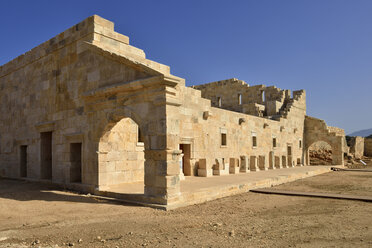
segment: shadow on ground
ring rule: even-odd
[[[90,197],[86,195],[64,190],[54,185],[18,180],[6,179],[0,178],[0,198],[13,200],[20,201],[30,201],[67,202],[86,203],[90,203],[94,204],[98,203],[113,204],[118,204],[128,206],[139,206],[134,204],[118,202]]]

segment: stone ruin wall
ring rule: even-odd
[[[229,110],[224,107],[220,108],[215,107],[210,103],[214,100],[202,98],[203,91],[187,87],[179,90],[182,98],[182,105],[179,107],[169,108],[168,115],[172,118],[169,131],[174,130],[174,143],[182,143],[184,139],[191,143],[193,147],[192,160],[192,173],[196,176],[199,160],[206,159],[208,168],[212,168],[219,161],[223,160],[228,162],[232,159],[239,159],[243,156],[253,160],[258,159],[257,164],[261,162],[267,169],[276,159],[281,165],[284,157],[283,165],[288,163],[287,148],[289,144],[292,148],[292,156],[291,161],[292,165],[303,164],[303,128],[304,118],[306,111],[306,103],[304,92],[302,98],[298,98],[297,106],[302,108],[295,108],[289,113],[290,117],[284,117],[279,120],[274,120],[241,113]],[[221,134],[226,133],[227,141],[227,146],[221,146]],[[252,135],[257,137],[257,147],[252,147]],[[277,147],[273,148],[273,138],[277,139]],[[203,88],[201,84],[198,88]]]
[[[204,98],[210,99],[212,106],[253,115],[262,116],[271,116],[276,115],[283,106],[284,102],[290,98],[290,90],[280,90],[274,86],[268,87],[261,85],[250,86],[244,81],[233,78],[234,79],[223,80],[205,84],[192,86],[192,88],[202,91],[201,96]],[[220,98],[220,103],[218,102]]]
[[[327,126],[324,120],[323,120],[308,116],[306,116],[305,121],[305,135],[304,137],[305,141],[305,145],[306,161],[308,162],[310,161],[309,154],[309,150],[313,144],[320,141],[328,143],[332,149],[332,164],[339,165],[344,165],[344,155],[346,144],[345,136],[344,135],[344,131],[340,129]]]
[[[334,133],[338,136],[345,136],[345,132],[344,129],[338,128],[339,127],[328,126],[328,130],[332,133]]]
[[[355,137],[351,137],[351,138],[348,145],[350,147],[349,152],[350,153],[354,156],[355,159],[360,159],[363,157],[365,148],[365,140],[363,137],[357,136]]]
[[[372,157],[372,138],[365,138],[364,149],[364,155],[370,157]]]

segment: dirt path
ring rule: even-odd
[[[372,204],[363,202],[247,193],[217,200],[168,212],[136,206],[114,204],[110,202],[100,201],[66,192],[57,191],[44,185],[6,180],[0,180],[0,247],[30,247],[34,243],[33,247],[58,247],[72,245],[76,247],[139,247],[143,246],[154,247],[372,247]],[[372,173],[367,174],[352,172],[331,172],[322,175],[279,186],[282,189],[348,193],[366,195],[372,195]]]

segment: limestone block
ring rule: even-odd
[[[167,160],[166,165],[167,176],[175,175],[179,175],[180,173],[180,166],[179,161],[168,161]]]
[[[258,161],[256,160],[258,160],[256,156],[250,156],[250,171],[258,171],[260,170],[258,166]]]
[[[280,169],[283,168],[282,165],[282,159],[281,161],[280,156],[274,156],[274,166],[276,169]]]
[[[230,165],[229,173],[232,174],[238,174],[240,172],[240,168],[238,167],[231,167]]]
[[[269,159],[268,157],[269,161],[269,167],[267,168],[272,169],[276,169],[275,164],[275,159],[274,152],[271,151],[269,154]]]
[[[227,170],[213,170],[213,175],[220,175],[218,176],[223,175],[229,175],[229,171]]]
[[[249,164],[250,160],[249,162],[249,157],[247,156],[241,156],[241,162],[240,169],[240,173],[245,173],[250,172]]]
[[[198,176],[201,177],[209,177],[213,176],[213,169],[198,169]]]
[[[217,163],[213,165],[213,169],[216,170],[224,170],[225,169],[225,165],[221,163]]]
[[[205,159],[199,159],[198,168],[201,169],[207,169],[207,160]]]
[[[174,175],[170,176],[156,176],[155,182],[154,186],[161,188],[172,188],[177,187],[178,184],[179,186],[179,182],[180,180],[179,175]]]
[[[230,158],[229,169],[229,173],[232,174],[238,174],[240,170],[239,161],[239,159],[234,158]]]
[[[136,152],[126,152],[128,162],[129,161],[137,161],[137,157],[138,153]]]
[[[227,175],[229,174],[230,168],[229,163],[224,163],[222,159],[216,159],[216,164],[214,165],[213,172],[214,175]]]

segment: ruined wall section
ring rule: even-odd
[[[291,124],[291,126],[298,127],[296,131],[303,133],[304,120],[306,113],[306,93],[303,89],[298,91],[294,91],[293,94],[293,98],[287,98],[286,103],[284,106],[284,109],[279,111],[279,116],[276,118],[281,119],[287,119]]]
[[[349,142],[350,150],[349,152],[353,155],[354,155],[354,158],[359,159],[361,159],[364,154],[365,146],[365,138],[358,136],[354,137],[351,137],[350,144]]]
[[[197,175],[198,163],[205,158],[209,169],[222,161],[228,166],[230,159],[240,159],[243,157],[254,160],[261,161],[262,168],[270,168],[276,159],[281,166],[303,164],[303,132],[304,114],[292,117],[287,119],[283,118],[279,121],[267,119],[214,107],[210,100],[201,97],[203,93],[193,88],[181,87],[180,91],[181,105],[167,108],[169,139],[168,144],[172,144],[174,148],[185,142],[191,144],[191,155],[193,175]],[[221,143],[222,133],[226,135],[226,146]],[[252,142],[254,135],[257,139],[257,146],[253,146]],[[291,148],[290,162],[288,159],[288,146],[292,147]],[[273,139],[276,138],[276,147],[273,147]],[[282,162],[284,156],[284,162]]]
[[[309,154],[309,149],[315,142],[322,141],[328,143],[332,148],[332,164],[339,165],[343,165],[344,161],[345,144],[346,140],[345,138],[344,131],[338,128],[332,127],[327,126],[324,120],[323,120],[308,116],[306,116],[305,121],[304,137],[305,145],[306,161],[308,165],[310,163]]]
[[[280,118],[281,116],[286,114],[292,106],[307,110],[306,109],[305,93],[303,90],[299,91],[295,91],[292,99],[290,90],[282,90],[273,86],[267,87],[264,85],[260,85],[250,86],[246,83],[244,81],[233,78],[233,79],[224,80],[201,85],[192,86],[192,88],[200,90],[203,98],[210,99],[213,107],[217,107],[229,110],[262,117],[266,117],[274,119]]]
[[[205,84],[201,85],[192,86],[192,88],[196,89],[201,91],[202,98],[210,99],[213,107],[219,107],[219,100],[220,98],[221,108],[228,109],[233,111],[242,112],[242,104],[239,104],[239,99],[238,95],[241,94],[241,103],[246,103],[251,100],[248,97],[247,91],[249,87],[247,83],[241,80],[235,78],[230,79],[218,81]],[[259,96],[253,96],[252,94],[251,98],[256,98]]]
[[[345,136],[345,132],[344,129],[343,129],[336,127],[331,126],[327,126],[328,130],[332,133],[334,133],[338,136]]]
[[[372,138],[365,138],[364,149],[364,155],[370,157],[372,157]]]

